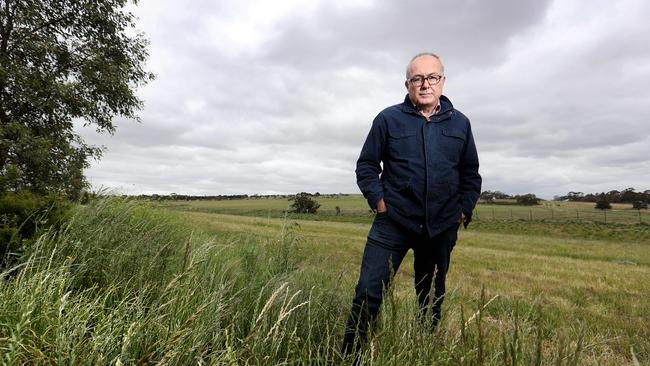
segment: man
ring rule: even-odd
[[[478,172],[479,162],[469,120],[453,106],[449,99],[442,95],[445,79],[443,66],[439,57],[431,53],[423,53],[415,56],[407,66],[405,85],[408,93],[403,103],[386,108],[375,118],[358,160],[356,171],[358,185],[376,215],[368,236],[362,260],[361,270],[350,315],[346,325],[343,350],[349,354],[366,341],[367,326],[375,320],[382,301],[382,291],[389,285],[391,274],[397,271],[408,249],[414,250],[415,287],[422,319],[431,308],[431,325],[434,330],[440,316],[451,252],[456,242],[459,225],[467,226],[471,220],[472,212],[480,194],[481,178]],[[433,298],[429,297],[433,281]]]

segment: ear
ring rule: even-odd
[[[404,84],[406,89],[408,90],[408,80],[405,80]]]

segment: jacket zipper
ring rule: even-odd
[[[425,214],[424,230],[429,234],[428,222],[428,195],[429,190],[428,179],[429,181],[428,172],[428,165],[427,142],[427,124],[431,122],[425,119],[425,123],[422,126],[422,131],[424,150],[425,177],[424,182],[425,180],[425,198],[424,202]],[[422,224],[420,224],[420,229],[422,229]]]
[[[428,123],[434,123],[433,120],[427,120],[426,117],[422,116],[425,120],[425,122],[422,126],[422,131],[424,150],[425,177],[425,200],[424,204],[425,212],[425,216],[424,231],[426,231],[427,235],[430,235],[428,215],[429,187],[428,183],[429,179],[428,172],[428,164],[427,143],[426,132]],[[436,120],[435,122],[441,122],[451,117],[453,112],[454,111],[449,111],[442,115],[437,116],[442,118]],[[422,229],[422,223],[420,228]]]

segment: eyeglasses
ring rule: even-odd
[[[425,80],[429,83],[430,86],[434,86],[439,83],[442,78],[442,76],[434,74],[430,74],[432,75],[423,76],[421,75],[417,75],[408,80],[410,84],[414,86],[414,87],[418,87],[422,86]]]

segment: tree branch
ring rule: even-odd
[[[69,12],[69,14],[62,15],[61,17],[53,19],[40,25],[33,29],[32,29],[27,33],[32,34],[33,34],[41,30],[41,29],[49,27],[55,25],[60,22],[69,18],[72,18],[73,14]]]

